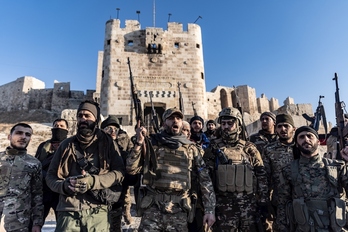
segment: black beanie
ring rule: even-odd
[[[190,123],[191,125],[193,121],[197,120],[201,121],[202,124],[204,124],[204,120],[199,116],[195,116],[190,119]]]
[[[297,141],[297,137],[300,133],[305,131],[313,133],[316,137],[318,140],[319,138],[318,132],[311,127],[307,126],[303,126],[301,127],[296,129],[294,137],[295,138],[295,142]]]
[[[210,123],[214,124],[216,127],[216,122],[213,120],[209,120],[206,122],[206,126]]]
[[[288,123],[294,127],[295,127],[294,124],[294,122],[292,116],[288,114],[278,114],[276,117],[276,124],[283,123]]]
[[[116,116],[110,115],[108,115],[110,116],[101,123],[101,128],[103,129],[108,126],[111,125],[113,125],[117,127],[118,128],[120,128],[119,121]]]

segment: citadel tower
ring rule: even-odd
[[[196,24],[188,24],[188,29],[184,32],[182,23],[168,22],[166,31],[161,28],[149,27],[142,29],[138,20],[126,20],[125,28],[120,28],[120,19],[112,19],[106,22],[106,27],[104,45],[104,51],[99,53],[98,60],[96,91],[94,97],[100,104],[103,116],[114,115],[122,119],[123,126],[135,126],[135,118],[131,95],[130,76],[127,61],[128,56],[134,80],[142,106],[145,124],[150,125],[151,108],[150,99],[150,93],[153,93],[152,98],[156,111],[160,118],[167,107],[179,107],[179,100],[178,83],[181,83],[180,88],[183,98],[185,119],[191,118],[194,114],[192,102],[199,116],[207,119],[207,111],[205,79],[201,32],[200,26]]]

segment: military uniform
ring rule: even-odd
[[[167,135],[164,130],[159,134],[153,135],[151,141],[154,151],[153,159],[157,166],[156,170],[151,171],[156,173],[154,178],[148,179],[143,171],[147,169],[145,165],[150,161],[142,160],[141,151],[132,151],[127,160],[127,171],[132,174],[144,173],[144,180],[146,183],[146,194],[141,201],[140,206],[143,211],[142,219],[140,224],[139,231],[187,231],[188,214],[192,213],[193,207],[190,196],[191,184],[191,176],[193,172],[198,176],[198,180],[202,194],[202,198],[206,214],[214,214],[215,210],[215,196],[211,180],[202,158],[202,150],[195,145],[184,136],[176,136],[176,139]],[[170,143],[167,139],[171,139]]]
[[[7,148],[5,152],[0,152],[0,210],[6,231],[28,231],[29,224],[31,219],[34,226],[36,225],[42,227],[44,223],[43,218],[43,203],[41,163],[37,159],[30,155],[26,154],[26,150],[20,151],[15,149]]]
[[[275,134],[268,134],[263,131],[264,130],[259,130],[259,132],[250,136],[249,141],[255,144],[257,148],[261,155],[263,152],[263,148],[268,144],[274,142],[278,139],[278,136]]]
[[[323,232],[336,231],[344,231],[343,227],[346,223],[346,208],[345,203],[340,197],[342,193],[342,186],[347,192],[348,188],[348,181],[347,166],[341,161],[332,160],[323,158],[318,154],[309,158],[301,156],[300,159],[294,160],[291,164],[284,167],[280,175],[279,200],[277,222],[278,227],[276,231],[286,232],[289,231],[319,231]]]
[[[204,159],[211,172],[214,182],[216,193],[217,206],[216,207],[216,214],[217,220],[213,227],[213,231],[256,231],[256,215],[258,203],[265,204],[268,202],[267,194],[268,190],[267,185],[266,174],[260,154],[254,144],[239,139],[237,143],[231,144],[225,142],[220,138],[211,141],[220,151],[226,155],[229,163],[223,164],[219,161],[218,154],[211,149],[207,150],[204,156]],[[258,195],[259,203],[256,199],[256,193]]]

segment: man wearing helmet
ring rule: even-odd
[[[213,227],[213,231],[257,231],[255,217],[258,203],[265,205],[268,203],[267,191],[268,193],[266,175],[260,153],[254,144],[243,140],[239,136],[242,131],[242,117],[238,109],[230,107],[226,107],[219,114],[218,122],[221,126],[221,137],[212,140],[210,149],[206,150],[204,158],[212,176],[216,193],[216,222]]]

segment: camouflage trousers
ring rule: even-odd
[[[181,211],[177,213],[170,214],[172,213],[164,213],[160,211],[156,205],[154,205],[149,208],[145,210],[140,223],[139,230],[139,231],[146,232],[160,232],[164,231],[169,232],[188,232],[187,223],[187,213],[182,211]]]
[[[256,213],[257,207],[255,198],[253,194],[248,195],[241,193],[227,193],[226,196],[217,194],[216,199],[216,221],[213,227],[213,231],[226,232],[242,231],[246,232],[250,232],[257,231],[256,222]]]
[[[58,211],[58,218],[56,227],[55,231],[60,232],[64,231],[65,232],[109,232],[108,211],[107,206],[102,206],[86,210],[82,210],[77,212],[67,211]]]

